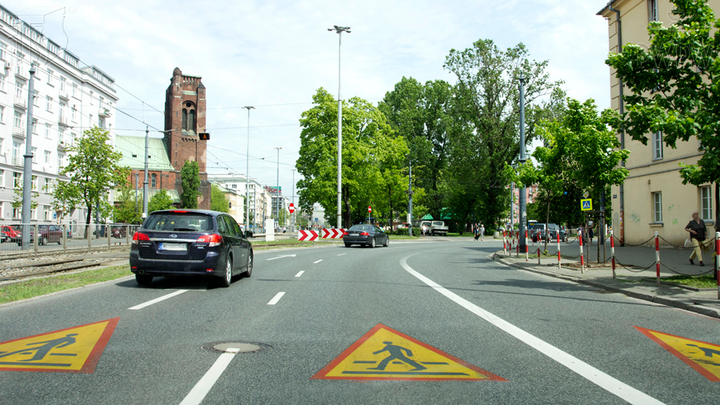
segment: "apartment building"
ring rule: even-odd
[[[684,229],[691,217],[692,212],[697,210],[709,228],[717,220],[714,216],[716,202],[713,197],[716,184],[709,184],[698,187],[682,184],[679,163],[695,164],[703,154],[697,139],[678,143],[675,149],[667,148],[663,142],[663,134],[659,132],[647,135],[649,140],[646,146],[623,134],[617,134],[623,147],[631,152],[625,166],[630,172],[623,185],[612,187],[613,223],[616,235],[629,244],[637,244],[649,240],[656,231],[666,240],[675,245],[684,245],[688,236]],[[609,52],[616,53],[629,43],[648,46],[650,41],[647,29],[649,22],[659,21],[668,26],[678,19],[672,12],[674,6],[669,0],[612,0],[596,14],[607,18]],[[612,67],[610,71],[611,107],[620,113],[625,110],[621,96],[628,93],[628,88],[621,87]],[[715,11],[720,11],[720,0],[710,0],[709,4]]]
[[[271,217],[272,202],[272,198],[270,194],[256,179],[250,178],[248,191],[249,203],[249,212],[250,222],[255,229],[264,227],[266,219]],[[227,189],[237,192],[243,200],[239,202],[241,205],[244,200],[247,181],[246,175],[240,174],[216,174],[208,173],[208,181],[218,184]],[[245,224],[244,211],[242,218],[236,218],[240,224]]]
[[[66,164],[69,153],[66,148],[73,146],[84,130],[97,126],[112,131],[115,121],[115,107],[118,99],[114,87],[114,79],[95,66],[86,66],[78,57],[43,35],[39,29],[22,20],[10,11],[0,5],[0,217],[2,221],[21,222],[21,208],[13,208],[12,203],[15,197],[15,188],[21,186],[27,140],[31,138],[32,152],[32,189],[37,207],[31,212],[32,222],[68,222],[85,223],[86,209],[80,208],[70,213],[55,212],[52,208],[52,191],[55,184],[64,177],[59,174],[62,167]],[[34,79],[33,114],[31,134],[27,133],[29,81]],[[35,66],[36,72],[32,79],[29,75],[31,64]]]

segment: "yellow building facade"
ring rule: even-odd
[[[715,184],[709,184],[699,187],[682,183],[679,163],[695,164],[702,155],[699,142],[695,139],[685,142],[679,141],[675,150],[663,144],[662,133],[647,134],[648,141],[647,145],[634,141],[626,134],[617,134],[624,148],[631,152],[625,164],[629,174],[622,186],[613,186],[612,191],[613,225],[615,236],[620,238],[627,244],[640,244],[653,237],[656,231],[667,241],[674,245],[682,246],[687,244],[688,234],[684,229],[691,218],[691,214],[697,210],[711,233],[715,222]],[[633,43],[647,48],[650,43],[647,27],[650,21],[660,21],[667,27],[679,19],[672,12],[674,6],[669,0],[616,0],[608,3],[598,14],[608,20],[608,52],[617,53],[623,46]],[[630,91],[616,79],[614,69],[610,68],[611,108],[623,113],[625,107],[620,97]],[[709,4],[717,12],[720,8],[720,0],[710,0]]]

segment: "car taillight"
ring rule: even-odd
[[[222,242],[222,238],[220,235],[216,234],[213,234],[209,235],[204,235],[200,237],[196,240],[196,243],[209,243],[209,247],[219,246]]]
[[[150,239],[148,235],[140,232],[137,232],[133,235],[132,244],[138,244],[139,241],[150,241]]]
[[[369,233],[367,232],[361,232],[360,235],[363,236],[369,236]]]

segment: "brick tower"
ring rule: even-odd
[[[198,134],[206,131],[206,90],[199,76],[183,75],[180,69],[176,67],[173,72],[171,83],[166,92],[165,115],[165,131],[164,139],[170,160],[177,173],[175,185],[178,193],[182,193],[182,187],[180,171],[186,161],[198,161],[201,183],[200,187],[201,197],[199,197],[198,207],[202,209],[210,209],[211,189],[207,176],[206,165],[207,160],[206,153],[207,148],[206,141],[200,140]]]

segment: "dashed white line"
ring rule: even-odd
[[[178,290],[174,292],[157,298],[138,305],[128,308],[130,310],[138,310],[154,304],[160,302],[178,295],[188,291],[189,290]]]
[[[469,311],[554,360],[574,372],[609,392],[632,404],[664,404],[658,400],[622,382],[594,367],[506,321],[441,286],[413,269],[407,263],[407,259],[411,256],[406,256],[400,262],[401,266],[409,273],[435,290]]]
[[[346,255],[346,253],[342,253],[337,255],[338,257],[341,256]]]
[[[279,292],[269,301],[267,305],[274,305],[284,296],[285,292]]]
[[[239,351],[238,349],[227,349],[228,352],[222,354],[183,400],[180,405],[196,405],[201,403],[207,394],[225,370],[231,361]]]
[[[295,275],[296,279],[297,277],[301,277],[304,273],[304,271],[300,271]]]
[[[323,259],[319,259],[321,260],[318,260],[312,263],[315,264],[319,263],[323,261]]]
[[[266,259],[268,261],[284,258],[289,257],[296,257],[295,253],[290,255],[286,255],[274,257]]]

